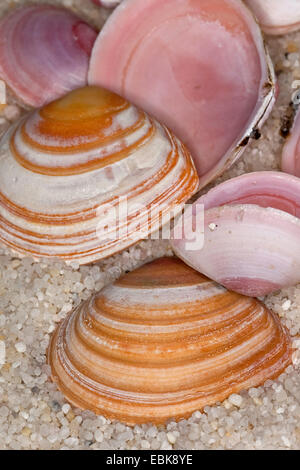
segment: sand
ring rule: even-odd
[[[269,381],[262,386],[230,397],[224,402],[195,413],[190,419],[157,427],[150,424],[132,428],[117,422],[111,422],[103,417],[71,407],[49,379],[50,371],[45,362],[45,355],[50,336],[57,324],[76,305],[118,277],[123,273],[157,257],[172,254],[168,242],[147,240],[122,253],[90,267],[68,266],[61,262],[44,261],[37,263],[28,258],[20,260],[0,246],[0,449],[209,449],[300,449],[300,364],[299,351],[294,353],[293,364],[275,382]],[[280,95],[271,116],[263,128],[261,139],[252,143],[240,160],[215,183],[248,172],[263,170],[279,169],[281,149],[284,141],[279,132],[288,111],[295,80],[300,80],[300,32],[279,38],[266,39],[279,77]],[[300,342],[297,337],[300,333],[300,285],[284,289],[263,299],[266,305],[279,315],[294,337],[294,346],[300,350]],[[100,28],[109,13],[98,8],[87,0],[65,0],[48,2],[62,4],[80,13],[83,17]],[[9,97],[9,106],[0,112],[0,134],[25,111]],[[30,2],[2,0],[0,7],[0,17],[13,5]]]

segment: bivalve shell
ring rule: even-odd
[[[0,154],[0,240],[18,253],[36,258],[47,257],[57,257],[81,263],[89,263],[113,254],[124,249],[158,229],[167,215],[180,212],[184,204],[198,188],[198,177],[189,152],[169,130],[119,96],[98,87],[86,87],[72,92],[64,97],[30,114],[15,125],[2,139]]]
[[[155,117],[170,128],[188,147],[194,159],[200,178],[200,186],[203,187],[219,175],[241,155],[250,140],[259,136],[258,129],[267,117],[275,101],[275,78],[272,64],[266,51],[260,30],[248,8],[239,0],[199,0],[195,1],[177,0],[125,0],[112,14],[99,34],[92,51],[88,78],[89,84],[103,86],[125,97]]]
[[[283,171],[294,175],[300,178],[300,109],[298,109],[294,117],[292,126],[283,149],[281,167]]]
[[[300,27],[300,4],[299,0],[245,0],[247,5],[252,9],[265,33],[272,35],[279,35],[284,34],[298,30]]]
[[[210,405],[244,389],[258,385],[278,376],[291,362],[291,347],[289,335],[276,316],[257,300],[232,293],[201,275],[176,258],[162,258],[129,273],[74,310],[58,327],[51,340],[48,352],[48,360],[52,369],[52,377],[67,400],[77,407],[88,409],[112,419],[117,419],[132,425],[144,422],[162,423],[171,418],[179,419],[191,415],[194,411]]]
[[[21,101],[28,105],[35,107],[41,106],[63,95],[69,91],[86,85],[89,60],[92,47],[97,36],[97,32],[69,10],[51,5],[27,5],[16,9],[4,17],[0,23],[0,76],[7,84]]]
[[[294,285],[300,281],[300,179],[284,173],[270,171],[250,173],[228,180],[214,188],[195,202],[184,223],[188,227],[194,227],[194,233],[204,230],[204,244],[198,247],[193,244],[193,250],[189,248],[192,233],[189,233],[189,240],[184,236],[180,239],[173,239],[172,243],[175,253],[191,266],[228,288],[246,295],[263,296],[284,287]],[[204,218],[204,228],[202,224],[202,214]]]

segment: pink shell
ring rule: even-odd
[[[253,133],[263,123],[275,100],[274,79],[272,66],[266,56],[261,32],[250,11],[238,0],[209,0],[197,1],[175,0],[124,0],[112,14],[97,38],[92,53],[88,78],[89,84],[103,86],[125,97],[157,118],[175,132],[188,147],[194,158],[202,187],[221,173],[240,156]]]
[[[254,12],[264,32],[271,35],[280,35],[289,33],[300,29],[300,4],[299,0],[245,0],[250,9]]]
[[[284,146],[282,156],[282,160],[281,167],[282,165],[282,170],[286,172],[300,177],[300,112],[298,108],[294,121],[293,126],[290,132],[290,134]]]
[[[300,219],[300,179],[287,175],[283,173],[274,171],[262,171],[247,174],[228,180],[212,189],[206,194],[197,200],[198,202],[204,204],[205,210],[227,204],[254,204],[264,208],[271,207],[288,213]]]
[[[71,12],[65,9],[49,5],[33,5],[18,8],[3,18],[0,24],[0,76],[14,92],[20,100],[28,105],[37,107],[49,102],[71,90],[86,85],[89,59],[92,47],[97,35],[96,31]]]
[[[171,240],[175,253],[188,264],[231,290],[250,296],[263,296],[283,287],[296,284],[300,281],[300,179],[280,172],[259,172],[244,175],[227,181],[214,188],[195,202],[190,212],[195,232],[204,231],[204,245],[194,250],[188,249],[186,235],[181,239]],[[204,208],[204,227],[199,226],[200,215]]]

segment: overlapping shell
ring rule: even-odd
[[[300,4],[299,0],[244,0],[247,4],[254,12],[264,32],[271,35],[279,35],[288,33],[300,29]]]
[[[105,288],[97,295],[74,310],[58,327],[51,340],[48,352],[48,360],[52,369],[52,377],[66,398],[77,407],[93,410],[94,412],[132,424],[144,422],[162,423],[171,418],[179,419],[191,415],[194,411],[224,399],[232,393],[261,384],[279,375],[291,361],[291,348],[289,335],[281,325],[279,319],[258,301],[229,291],[201,275],[175,258],[162,258],[126,275],[114,284]]]
[[[18,253],[36,258],[47,257],[57,257],[81,263],[88,263],[116,253],[148,235],[159,228],[164,217],[172,211],[178,212],[198,187],[198,177],[189,152],[169,130],[119,96],[97,87],[86,87],[69,93],[64,97],[32,113],[11,128],[1,141],[0,160],[0,240]]]
[[[194,233],[203,231],[204,245],[194,246],[191,250],[187,243],[191,244],[192,232],[188,232],[180,239],[171,240],[176,254],[191,266],[228,288],[246,295],[262,296],[281,288],[295,284],[300,281],[300,179],[284,173],[270,171],[252,173],[228,180],[214,188],[195,202],[184,223],[187,227],[193,227]],[[204,226],[201,225],[204,215]]]
[[[104,26],[93,47],[88,78],[89,84],[103,86],[125,97],[164,123],[188,146],[197,167],[202,187],[219,175],[239,157],[252,137],[256,138],[260,135],[257,131],[267,117],[275,100],[275,79],[272,64],[266,52],[260,30],[248,8],[239,0],[201,0],[197,1],[175,0],[125,0],[113,13]]]
[[[114,8],[123,0],[91,0],[97,5],[102,6],[106,8]]]
[[[20,100],[28,105],[36,107],[41,106],[63,95],[69,91],[86,85],[89,60],[92,47],[98,33],[81,19],[68,10],[51,5],[27,5],[14,10],[2,19],[0,23],[0,76],[14,92]]]

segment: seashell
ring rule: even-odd
[[[204,245],[198,247],[193,245],[192,250],[187,247],[187,237],[172,240],[172,246],[177,255],[188,264],[226,287],[242,294],[254,296],[263,296],[283,287],[293,285],[300,282],[300,179],[280,172],[269,171],[246,174],[227,181],[214,188],[195,202],[184,224],[194,227],[194,232],[203,231],[201,224],[201,215],[204,208]],[[191,236],[188,231],[190,245]]]
[[[266,52],[260,30],[248,8],[236,0],[187,1],[183,0],[131,0],[123,3],[113,12],[100,33],[93,48],[88,77],[89,84],[103,86],[125,97],[164,123],[187,145],[194,159],[200,178],[200,187],[204,186],[224,171],[241,155],[250,139],[260,135],[257,131],[268,115],[275,100],[275,79],[272,64]]]
[[[106,8],[114,8],[121,3],[121,0],[92,0],[94,4],[105,7]]]
[[[18,253],[36,258],[55,257],[86,264],[118,252],[159,229],[166,216],[179,213],[187,200],[197,191],[198,177],[191,158],[187,150],[169,130],[119,96],[98,87],[86,87],[74,91],[40,109],[33,112],[13,126],[0,142],[0,240]]]
[[[284,146],[282,156],[281,167],[283,171],[294,175],[300,178],[300,112],[299,107],[294,118],[293,124],[288,137]]]
[[[264,32],[271,35],[279,35],[298,30],[300,27],[300,5],[299,0],[245,0],[250,9],[254,12]]]
[[[49,102],[63,95],[69,91],[86,85],[89,60],[92,47],[97,35],[95,30],[67,9],[57,7],[50,5],[29,5],[16,9],[2,19],[0,23],[0,76],[14,92],[21,101],[30,106],[37,107]]]
[[[194,411],[223,400],[231,394],[263,383],[268,379],[276,378],[291,363],[291,348],[290,337],[276,316],[257,300],[230,292],[196,272],[176,258],[161,258],[128,274],[112,285],[105,288],[90,300],[83,303],[68,316],[58,327],[51,340],[48,352],[48,361],[52,370],[52,377],[67,400],[77,407],[88,409],[112,419],[117,419],[132,425],[145,422],[162,423],[171,418],[177,419],[189,417]]]

